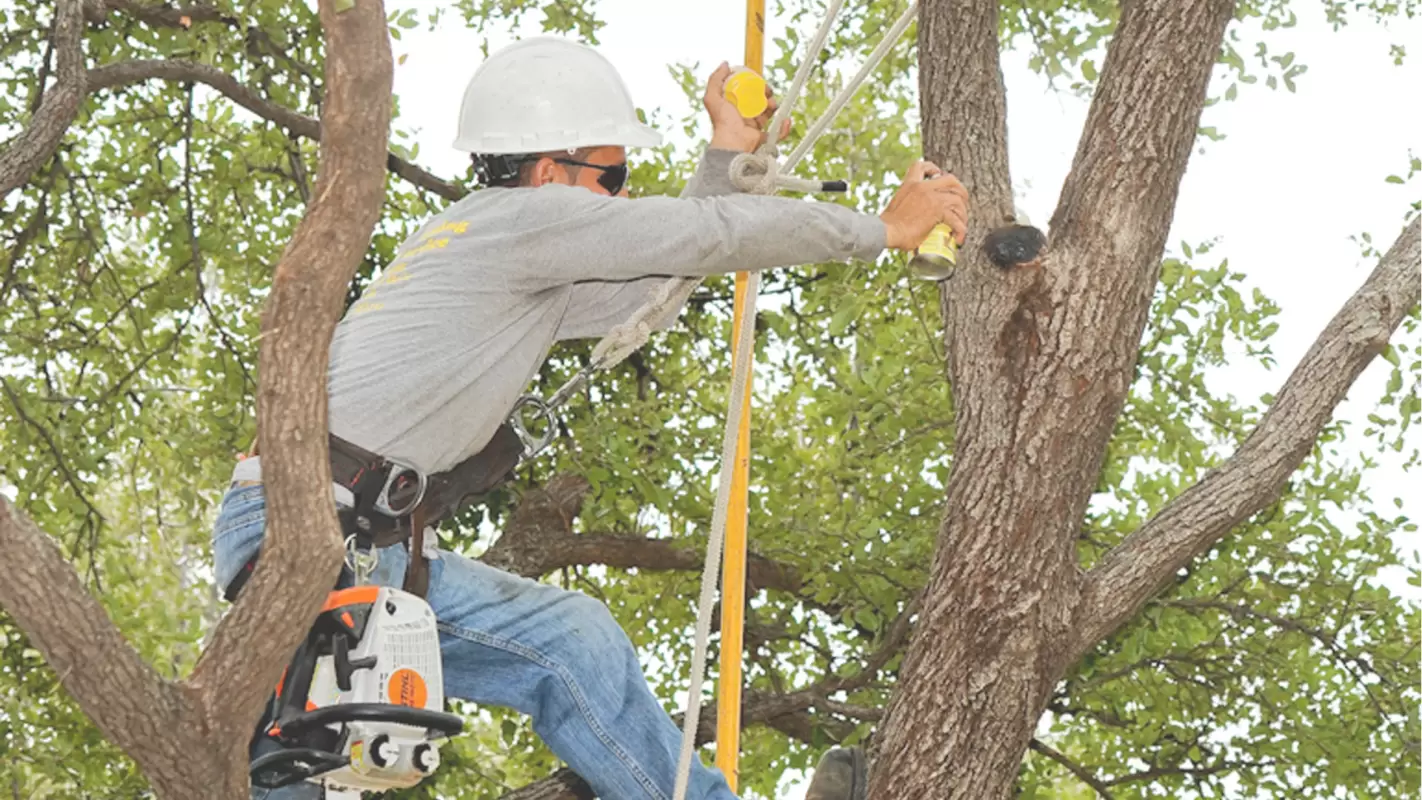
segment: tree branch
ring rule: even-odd
[[[1384,349],[1393,331],[1419,300],[1419,220],[1413,219],[1359,290],[1344,304],[1284,384],[1275,401],[1252,434],[1232,457],[1166,506],[1158,514],[1101,559],[1088,574],[1076,619],[1078,655],[1117,629],[1189,561],[1205,551],[1232,528],[1276,498],[1289,476],[1310,452],[1319,433],[1362,370]]]
[[[1112,38],[1075,158],[1050,225],[1055,252],[1083,248],[1112,254],[1098,269],[1109,267],[1134,271],[1143,265],[1153,273],[1149,281],[1130,281],[1133,290],[1145,293],[1139,320],[1143,324],[1179,187],[1197,130],[1211,72],[1227,25],[1234,13],[1234,0],[1141,0],[1122,5],[1121,19]]]
[[[152,26],[188,29],[195,23],[202,22],[218,21],[233,27],[239,24],[238,19],[225,14],[219,9],[210,5],[196,4],[178,8],[171,8],[164,6],[149,6],[130,0],[104,0],[105,10],[113,9],[129,15]]]
[[[704,554],[686,548],[673,540],[611,534],[571,534],[548,543],[540,549],[538,558],[529,557],[529,551],[518,552],[512,549],[491,548],[481,560],[512,572],[530,577],[537,577],[565,567],[598,564],[624,569],[636,569],[653,571],[700,570],[704,565]],[[756,587],[798,593],[802,582],[797,570],[792,566],[753,553],[748,556],[748,581]]]
[[[1350,652],[1340,645],[1335,635],[1307,624],[1302,621],[1260,611],[1242,603],[1238,604],[1200,598],[1182,598],[1174,600],[1160,601],[1161,605],[1187,609],[1207,609],[1226,614],[1239,623],[1249,619],[1268,623],[1282,630],[1295,632],[1311,638],[1328,649],[1367,697],[1382,721],[1387,722],[1391,716],[1369,682],[1357,669],[1365,670],[1388,688],[1395,688],[1394,682],[1361,656]],[[1405,740],[1407,731],[1399,731]]]
[[[92,526],[91,531],[96,530],[105,520],[104,516],[89,498],[48,429],[32,418],[26,411],[19,398],[5,378],[0,376],[0,389],[10,402],[20,420],[33,428],[45,444],[66,482],[78,498],[86,507],[86,518]]]
[[[295,112],[268,100],[219,69],[194,62],[182,60],[132,60],[105,65],[88,71],[88,86],[91,91],[125,86],[153,79],[173,81],[193,81],[207,85],[249,111],[301,137],[319,140],[321,136],[321,124],[317,119]],[[440,178],[388,151],[385,160],[391,172],[413,184],[451,201],[458,200],[467,193],[464,189]]]
[[[1215,765],[1203,767],[1154,767],[1140,772],[1132,773],[1110,780],[1109,785],[1113,786],[1135,782],[1152,781],[1158,778],[1172,775],[1201,776],[1208,776],[1230,771],[1249,768],[1261,768],[1273,766],[1276,762],[1272,761],[1225,761]]]
[[[80,101],[86,95],[85,74],[81,44],[83,24],[83,0],[58,0],[53,40],[57,55],[57,84],[46,92],[42,85],[36,90],[44,93],[44,99],[25,130],[0,154],[0,202],[14,189],[28,182],[32,174],[50,159],[76,115]]]
[[[208,319],[243,376],[244,388],[256,388],[256,381],[249,371],[242,353],[228,332],[221,316],[215,312],[207,296],[207,290],[202,276],[203,270],[202,256],[197,228],[195,204],[193,193],[193,173],[192,154],[194,142],[194,118],[193,113],[194,85],[189,82],[185,96],[185,116],[183,158],[183,184],[185,219],[189,241],[190,259],[193,268],[198,301],[208,315]]]
[[[387,153],[393,67],[383,4],[378,0],[360,0],[338,11],[338,0],[321,0],[320,15],[327,37],[326,84],[319,172],[314,197],[275,271],[271,298],[263,317],[258,420],[263,476],[267,489],[266,535],[259,565],[234,608],[218,627],[192,674],[191,685],[203,694],[211,718],[245,730],[254,723],[261,704],[316,615],[339,570],[343,550],[330,489],[326,379],[330,344],[347,286],[365,250],[379,214],[384,185],[383,161]]]
[[[106,737],[144,766],[164,756],[164,743],[152,733],[173,723],[181,701],[178,692],[143,661],[115,627],[103,606],[85,590],[78,575],[54,541],[0,495],[0,550],[6,554],[6,578],[0,582],[0,606],[15,619],[64,686]]]
[[[571,527],[589,485],[581,476],[563,475],[524,495],[499,540],[483,554],[480,561],[519,575],[536,578],[565,567],[597,564],[626,569],[632,568],[655,571],[700,570],[704,565],[704,554],[687,548],[679,541],[608,533],[573,533]],[[757,587],[798,593],[803,585],[797,568],[752,553],[748,559],[748,581]]]
[[[970,236],[980,241],[977,231],[995,227],[1012,213],[1012,190],[1008,165],[1005,90],[999,59],[999,4],[996,0],[950,1],[925,2],[918,26],[920,107],[923,115],[925,156],[962,180],[973,198],[974,218],[983,222],[971,225]]]
[[[1080,780],[1095,791],[1103,800],[1114,800],[1113,796],[1108,787],[1083,767],[1060,752],[1035,738],[1029,744],[1029,748],[1055,761],[1063,766]]]

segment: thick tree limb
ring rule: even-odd
[[[184,745],[170,737],[154,736],[154,730],[176,723],[183,700],[178,689],[164,681],[132,648],[117,629],[100,603],[87,592],[74,568],[54,542],[0,494],[0,550],[5,553],[6,578],[0,582],[0,605],[10,614],[100,731],[144,767],[162,759],[183,759]]]
[[[1320,432],[1363,369],[1379,354],[1402,319],[1419,301],[1419,221],[1413,219],[1359,290],[1341,308],[1284,384],[1275,401],[1252,434],[1232,457],[1161,510],[1157,515],[1102,558],[1087,576],[1077,620],[1078,636],[1074,651],[1079,655],[1122,625],[1181,568],[1237,525],[1275,499],[1289,476],[1311,451]]]
[[[611,534],[573,534],[521,547],[501,541],[486,552],[481,560],[493,566],[527,577],[538,577],[568,566],[603,565],[623,569],[635,569],[653,571],[699,571],[704,565],[704,554],[686,548],[673,540]],[[754,587],[798,593],[802,586],[802,579],[794,567],[751,553],[748,558],[748,580]]]
[[[499,540],[482,555],[481,561],[522,576],[536,578],[565,567],[597,564],[626,569],[632,568],[655,571],[698,570],[704,566],[704,554],[687,548],[673,540],[606,533],[573,533],[572,526],[589,485],[581,476],[563,475],[524,495]],[[753,554],[748,558],[748,580],[757,587],[798,593],[802,586],[802,578],[793,566]]]
[[[330,489],[326,380],[331,339],[341,312],[344,294],[365,250],[380,211],[387,149],[393,64],[381,0],[359,0],[341,10],[339,0],[321,0],[320,15],[327,36],[326,83],[319,171],[313,200],[275,270],[271,298],[263,318],[258,422],[267,515],[263,557],[231,613],[220,623],[190,680],[205,695],[212,720],[245,729],[254,723],[261,704],[313,620],[339,570],[343,550]]]
[[[25,129],[0,155],[0,202],[14,189],[28,182],[32,174],[51,158],[76,114],[80,102],[86,93],[82,45],[83,21],[83,0],[58,0],[53,38],[57,61],[56,84],[47,90],[42,86],[36,88],[45,98]]]
[[[1208,83],[1226,26],[1233,17],[1234,0],[1145,0],[1123,4],[1120,22],[1111,41],[1070,174],[1051,222],[1054,251],[1086,248],[1109,256],[1092,271],[1148,269],[1151,278],[1141,281],[1136,275],[1122,277],[1132,291],[1132,307],[1140,305],[1142,326],[1184,170],[1195,137]],[[1139,341],[1139,333],[1128,341],[1133,348]]]
[[[295,112],[268,100],[219,69],[194,62],[182,60],[134,60],[105,65],[89,70],[87,83],[90,90],[116,88],[154,79],[173,81],[191,81],[207,85],[249,111],[301,137],[319,140],[321,136],[321,124],[317,119]],[[466,194],[465,190],[391,153],[387,153],[385,160],[389,171],[413,184],[451,201],[458,200]]]
[[[987,0],[926,0],[918,29],[920,60],[919,85],[921,108],[925,111],[951,108],[951,113],[925,113],[925,127],[933,126],[932,134],[925,136],[925,156],[958,177],[969,190],[973,203],[970,235],[996,227],[1011,216],[1013,208],[1007,149],[1006,96],[999,60],[998,3]]]

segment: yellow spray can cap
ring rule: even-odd
[[[732,103],[743,117],[749,119],[760,116],[769,107],[766,95],[766,82],[761,76],[752,70],[742,68],[735,71],[726,81],[724,91],[725,98]]]

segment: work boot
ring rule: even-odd
[[[867,764],[865,754],[862,748],[855,746],[847,748],[835,748],[825,753],[819,762],[803,800],[865,800],[867,793]]]

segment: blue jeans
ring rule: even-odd
[[[651,693],[631,642],[602,603],[584,595],[527,579],[443,550],[430,563],[429,602],[437,618],[444,661],[445,695],[477,703],[511,708],[532,717],[535,732],[603,798],[610,800],[659,799],[672,797],[681,733]],[[259,550],[264,532],[264,495],[261,485],[235,486],[224,496],[213,533],[216,575],[220,587],[226,587],[245,563]],[[734,798],[721,772],[695,759],[687,797],[696,800],[728,800]],[[401,587],[409,556],[403,544],[381,549],[372,583]],[[320,789],[312,783],[272,790],[253,790],[253,800],[306,800],[320,797]]]

